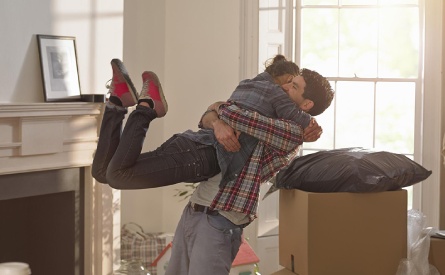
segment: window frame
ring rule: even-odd
[[[416,97],[416,101],[421,103],[416,105],[416,116],[422,116],[421,120],[415,124],[415,137],[414,160],[433,172],[431,176],[423,182],[413,186],[413,208],[422,211],[426,216],[428,226],[439,227],[445,227],[445,210],[441,214],[440,209],[445,209],[445,191],[444,167],[442,157],[442,138],[444,134],[445,123],[443,106],[445,106],[445,98],[442,94],[442,84],[444,80],[442,74],[444,60],[443,51],[443,20],[444,6],[442,1],[430,1],[420,0],[421,14],[425,16],[421,19],[424,23],[423,33],[424,37],[424,43],[422,49],[424,62],[421,68],[421,75],[422,83],[418,84],[422,86],[422,93]],[[241,40],[240,50],[241,56],[240,79],[250,78],[258,72],[258,32],[259,2],[253,0],[241,1]],[[291,43],[284,54],[288,56],[295,56],[294,47],[300,38],[297,34],[294,41],[290,39],[285,43]],[[292,32],[292,26],[299,28],[298,22],[293,22],[286,30]],[[293,6],[295,0],[283,0],[288,5]],[[299,56],[294,60],[299,63]]]

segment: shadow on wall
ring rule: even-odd
[[[1,37],[3,37],[0,47],[2,54],[2,72],[0,78],[2,85],[2,96],[0,100],[13,103],[20,102],[44,102],[43,86],[41,79],[37,40],[35,36],[36,33],[53,29],[52,16],[51,17],[52,1],[48,0],[42,1],[2,1],[1,5],[0,14],[5,25],[0,32]]]
[[[106,53],[117,51],[121,53],[121,42],[117,46],[111,45],[104,54],[103,46],[110,42],[97,37],[110,37],[122,23],[123,17],[122,7],[117,3],[110,4],[105,8],[101,8],[98,0],[88,0],[88,5],[72,9],[73,2],[66,0],[53,1],[47,0],[40,1],[1,1],[0,15],[5,25],[0,30],[0,36],[4,38],[0,46],[0,52],[2,52],[2,70],[0,76],[2,87],[0,102],[13,103],[39,103],[44,102],[44,92],[40,64],[38,46],[36,35],[39,34],[61,36],[71,36],[76,37],[77,54],[81,91],[85,93],[106,93],[103,84],[109,79],[104,79],[97,67],[108,67],[108,63],[101,64],[101,59],[109,59]],[[109,24],[105,27],[101,27],[105,19]],[[95,82],[100,83],[100,89],[95,87]],[[120,39],[120,35],[115,38]]]

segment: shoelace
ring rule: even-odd
[[[112,79],[110,79],[105,83],[105,87],[108,89],[110,89],[112,84]]]
[[[150,98],[148,91],[148,87],[150,80],[147,79],[147,80],[143,82],[142,91],[144,92],[141,92],[140,97],[146,97]]]
[[[109,80],[105,83],[106,90],[107,88],[108,90],[108,91],[106,95],[107,100],[110,97],[112,89],[111,89],[113,85],[112,79],[111,79]]]

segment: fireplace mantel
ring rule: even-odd
[[[97,130],[103,104],[98,104],[78,102],[70,103],[41,103],[19,104],[0,104],[0,174],[6,174],[72,167],[90,166],[92,160],[92,156],[95,150],[97,139]]]
[[[90,103],[82,102],[61,102],[59,103],[26,103],[10,104],[0,103],[0,117],[16,117],[39,116],[45,116],[64,115],[62,114],[71,115],[83,115],[87,114],[96,115],[100,113],[100,109],[103,104]]]
[[[84,207],[85,215],[84,227],[85,247],[84,255],[85,269],[81,274],[90,275],[110,274],[119,261],[120,231],[120,215],[119,211],[120,199],[120,192],[95,181],[91,175],[91,166],[98,139],[98,131],[102,117],[103,103],[72,102],[59,102],[55,103],[36,103],[0,104],[0,175],[21,173],[77,167],[84,167],[85,197]]]

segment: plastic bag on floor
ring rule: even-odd
[[[151,264],[167,245],[166,240],[162,233],[146,233],[140,225],[131,222],[123,225],[121,229],[121,259],[125,261],[127,265],[130,264],[135,265],[138,261],[151,275],[156,275],[157,271],[155,267],[150,267]],[[128,267],[123,265],[124,269]]]
[[[436,230],[431,227],[425,228],[425,216],[419,211],[412,209],[408,211],[408,253],[407,258],[400,261],[396,275],[440,275],[437,269],[433,265],[429,264],[428,255],[429,257],[430,239],[430,235]]]

